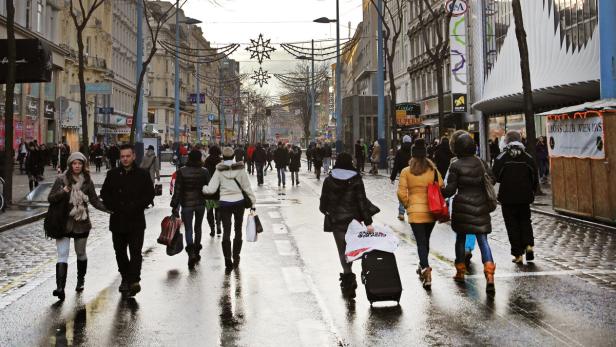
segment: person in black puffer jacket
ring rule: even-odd
[[[408,167],[411,156],[412,138],[408,135],[403,136],[403,142],[400,149],[396,154],[394,162],[394,166],[391,173],[390,179],[392,184],[394,184],[396,178],[404,168]],[[400,201],[399,203],[399,211],[398,218],[400,221],[404,221],[404,217],[406,213],[406,210]]]
[[[283,142],[279,142],[277,148],[274,153],[274,160],[277,171],[278,179],[278,187],[280,188],[282,182],[282,187],[285,188],[286,184],[285,172],[287,167],[289,163],[289,153],[282,143]]]
[[[253,160],[255,164],[257,173],[257,181],[259,186],[264,185],[264,167],[267,160],[267,154],[263,147],[260,143],[257,143],[255,151],[253,154]],[[237,163],[242,160],[237,160],[237,156],[236,159]]]
[[[297,146],[293,146],[289,154],[290,157],[289,162],[289,171],[291,172],[292,184],[294,187],[295,185],[299,186],[299,172],[301,165],[301,149]]]
[[[488,204],[488,198],[484,182],[484,173],[487,172],[492,184],[494,184],[493,176],[489,168],[483,161],[475,156],[476,149],[474,140],[469,133],[459,130],[452,135],[451,149],[458,158],[450,164],[446,185],[442,190],[444,197],[448,198],[454,196],[452,204],[452,228],[456,233],[456,256],[455,263],[456,271],[455,281],[464,282],[465,264],[465,248],[466,234],[476,234],[484,265],[484,271],[487,281],[487,292],[494,292],[494,274],[495,268],[487,236],[492,231],[491,226],[490,208]]]
[[[324,226],[324,231],[333,233],[339,255],[339,259],[344,272],[340,274],[341,288],[343,295],[349,298],[354,298],[357,286],[356,277],[352,270],[352,264],[346,262],[345,254],[346,244],[345,237],[348,225],[354,219],[364,223],[370,232],[374,231],[372,216],[380,211],[368,200],[362,178],[358,170],[354,167],[351,155],[343,151],[338,156],[332,173],[324,180],[320,200],[319,211],[325,215]]]
[[[221,213],[219,205],[219,195],[215,195],[206,201],[207,213],[207,219],[210,230],[210,235],[212,238],[215,234],[219,236],[222,234],[222,228],[221,224],[222,222]],[[204,165],[211,177],[216,170],[216,166],[222,161],[221,157],[222,153],[218,146],[215,145],[209,148],[209,152]]]
[[[519,264],[523,262],[523,255],[526,254],[526,261],[534,261],[534,239],[531,218],[530,204],[534,201],[534,194],[539,183],[535,160],[525,151],[525,147],[521,142],[521,136],[518,132],[510,131],[505,136],[506,148],[495,158],[493,169],[496,179],[500,183],[498,195],[498,200],[501,204],[502,212],[511,246],[511,253],[514,258],[513,262]]]
[[[436,148],[434,155],[435,163],[439,172],[443,178],[447,173],[451,160],[454,156],[450,148],[449,138],[443,137],[440,143]]]
[[[171,202],[172,211],[174,216],[179,217],[178,209],[181,205],[181,215],[183,223],[185,227],[186,251],[188,255],[188,267],[192,269],[200,260],[200,256],[202,233],[202,224],[205,213],[206,205],[205,207],[206,198],[202,191],[203,186],[209,184],[210,176],[207,169],[203,168],[201,159],[202,155],[199,150],[192,150],[189,154],[186,166],[179,169],[176,175],[176,181]],[[195,220],[194,229],[194,242],[193,239],[193,216]]]

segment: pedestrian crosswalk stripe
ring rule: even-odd
[[[274,240],[279,255],[284,256],[288,256],[295,255],[295,253],[290,241],[286,240]]]
[[[275,219],[280,219],[282,218],[281,214],[277,211],[269,211],[268,214],[270,218]]]

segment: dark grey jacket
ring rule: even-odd
[[[64,234],[60,237],[81,238],[88,237],[92,227],[89,212],[88,213],[88,218],[84,221],[75,221],[73,218],[69,217],[66,222]],[[60,174],[55,181],[48,196],[48,201],[51,203],[55,203],[60,201],[63,199],[69,199],[71,195],[63,190],[64,186],[70,185],[64,174]],[[81,188],[81,190],[88,198],[91,205],[97,209],[108,213],[108,210],[99,198],[96,193],[94,184],[88,175]],[[68,206],[69,212],[74,207],[68,202]],[[88,206],[86,202],[86,210],[88,210]]]

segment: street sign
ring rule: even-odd
[[[17,39],[15,43],[16,47],[16,53],[15,83],[51,82],[53,64],[51,52],[49,46],[38,39]],[[2,39],[0,42],[0,84],[5,84],[8,72],[8,39]]]
[[[87,88],[85,90],[86,94],[98,94],[102,95],[103,94],[107,95],[108,94],[112,94],[112,87],[110,83],[86,83],[85,87]],[[70,92],[73,93],[78,93],[80,92],[79,87],[79,85],[71,85],[70,88]]]
[[[114,108],[112,107],[99,107],[97,110],[99,114],[113,114],[114,112]]]
[[[210,121],[212,121],[217,117],[213,114],[208,114],[208,120]]]
[[[189,103],[196,104],[197,95],[196,93],[193,93],[189,94]],[[198,94],[201,96],[199,98],[200,102],[198,103],[202,104],[205,104],[205,94],[203,93]]]

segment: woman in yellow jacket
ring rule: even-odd
[[[412,231],[416,240],[420,262],[417,272],[424,288],[429,290],[431,286],[431,269],[428,262],[429,244],[430,235],[435,225],[435,219],[429,210],[427,189],[429,184],[435,181],[435,174],[441,188],[443,185],[443,181],[434,163],[426,158],[426,149],[425,140],[420,138],[416,140],[411,150],[411,159],[408,167],[404,168],[401,173],[399,185],[397,193],[399,201],[403,204],[407,212]]]

